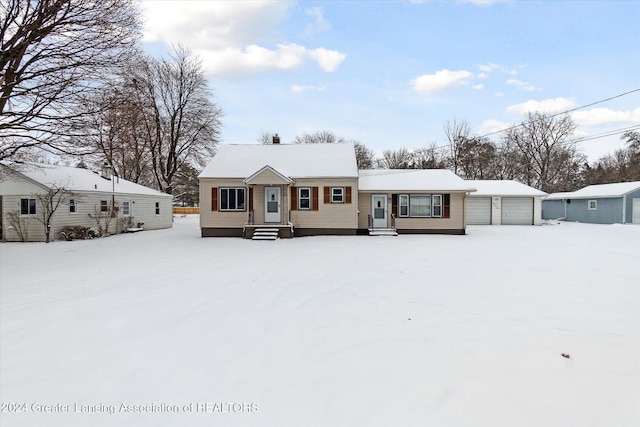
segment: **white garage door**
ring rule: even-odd
[[[491,225],[491,197],[468,197],[466,200],[466,207],[467,225]]]
[[[635,224],[640,224],[640,198],[634,198],[632,204],[632,223]]]
[[[502,225],[533,225],[533,198],[508,198],[502,197]]]

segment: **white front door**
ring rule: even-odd
[[[281,222],[281,187],[265,187],[265,223],[277,223]]]
[[[387,228],[387,196],[384,194],[377,195],[375,193],[372,197],[372,206],[373,228]]]

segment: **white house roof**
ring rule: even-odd
[[[198,177],[203,178],[246,178],[267,166],[290,178],[340,177],[358,177],[358,172],[353,143],[345,143],[323,144],[248,144],[226,145],[222,146],[212,160],[204,169]]]
[[[515,180],[467,180],[466,182],[473,187],[477,189],[477,192],[473,193],[473,196],[501,196],[524,197],[528,197],[545,196],[547,193],[534,188]]]
[[[124,194],[138,194],[171,197],[167,194],[148,187],[115,177],[112,180],[103,178],[99,173],[86,169],[64,166],[33,163],[16,163],[11,165],[10,168],[19,172],[30,179],[47,187],[55,186],[60,187],[64,187],[71,191],[104,192],[112,192]]]
[[[543,200],[559,200],[572,198],[574,194],[574,192],[558,192],[556,193],[552,193],[543,198],[545,199]]]
[[[376,169],[374,170],[360,170],[359,186],[359,190],[368,191],[466,191],[471,192],[476,191],[474,187],[450,171],[442,169]]]
[[[621,197],[629,193],[640,189],[640,181],[636,181],[632,182],[627,182],[606,184],[592,185],[583,188],[572,193],[568,198],[578,199],[579,198],[594,198]]]

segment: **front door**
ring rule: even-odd
[[[387,228],[387,196],[384,194],[377,195],[375,193],[372,197],[372,205],[373,227],[376,228]]]
[[[265,223],[277,223],[281,222],[281,187],[265,187]]]

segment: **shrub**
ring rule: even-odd
[[[61,228],[59,233],[64,239],[68,241],[80,239],[90,239],[98,237],[99,233],[93,228],[81,226],[65,226]]]

